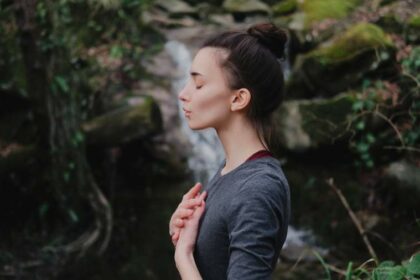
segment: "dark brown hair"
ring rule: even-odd
[[[269,147],[265,147],[269,150],[274,146],[273,138],[275,127],[273,125],[272,114],[283,101],[283,93],[284,81],[282,68],[279,61],[284,59],[285,46],[288,38],[285,30],[278,28],[273,23],[264,23],[251,26],[245,31],[229,31],[218,34],[206,40],[201,47],[211,47],[220,48],[226,50],[228,54],[226,58],[221,61],[221,67],[225,70],[227,75],[228,85],[231,89],[247,88],[251,93],[251,99],[247,115],[256,129],[261,141],[261,136],[266,140]]]

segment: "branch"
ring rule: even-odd
[[[350,207],[346,199],[339,188],[334,184],[334,178],[330,178],[326,180],[326,182],[336,193],[340,199],[342,203],[346,209],[354,224],[362,237],[363,241],[365,244],[371,256],[375,261],[376,264],[378,264],[378,259],[376,254],[367,236],[366,232],[362,226],[360,222]]]
[[[376,109],[373,113],[377,115],[387,122],[394,130],[396,133],[402,145],[402,147],[405,147],[405,144],[402,136],[400,132],[397,127],[393,124],[391,120],[389,119],[378,110]]]

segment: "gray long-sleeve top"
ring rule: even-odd
[[[286,237],[290,214],[290,192],[288,182],[277,159],[273,157],[262,157],[245,162],[224,175],[219,174],[225,165],[224,159],[216,173],[202,189],[207,191],[206,208],[201,220],[194,253],[194,257],[200,273],[204,280],[259,280],[270,279]]]

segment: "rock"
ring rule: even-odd
[[[315,48],[323,42],[328,40],[336,34],[341,34],[348,25],[343,18],[347,17],[350,13],[360,2],[359,0],[344,1],[330,0],[317,0],[313,1],[297,1],[297,7],[296,11],[288,16],[287,21],[287,26],[296,33],[302,46],[305,46],[306,52]]]
[[[286,0],[279,2],[272,6],[272,11],[275,16],[291,14],[291,13],[295,12],[298,6],[297,0]]]
[[[360,23],[350,28],[343,34],[337,35],[316,49],[306,54],[298,56],[290,79],[286,86],[286,96],[290,99],[309,98],[317,96],[333,96],[338,93],[343,91],[350,87],[355,85],[364,77],[368,74],[386,70],[393,71],[393,67],[388,67],[395,59],[395,48],[390,38],[382,29],[375,25],[367,23]]]
[[[165,12],[156,10],[157,9],[150,9],[146,11],[143,11],[142,15],[142,19],[145,24],[148,24],[152,26],[156,26],[166,28],[171,28],[190,27],[195,26],[197,22],[193,19],[191,17],[175,18],[170,18]]]
[[[415,165],[405,160],[395,162],[391,163],[388,167],[385,168],[385,176],[384,180],[390,180],[393,182],[392,185],[394,188],[405,189],[412,189],[417,191],[420,196],[420,167]]]
[[[280,253],[281,258],[290,261],[298,261],[312,262],[317,261],[316,256],[312,253],[312,249],[316,251],[324,258],[328,253],[328,249],[319,247],[313,244],[315,239],[316,239],[312,232],[308,230],[300,230],[296,229],[292,226],[288,226],[288,232],[287,237]]]
[[[155,0],[155,5],[165,10],[169,15],[169,17],[178,18],[185,16],[197,16],[197,10],[193,7],[192,7],[187,3],[180,0],[157,0],[156,2]]]
[[[361,2],[358,0],[350,0],[346,1],[336,0],[312,0],[308,1],[301,1],[299,6],[300,10],[302,10],[304,15],[303,20],[303,25],[305,29],[310,28],[313,23],[319,22],[326,19],[340,19],[345,17]]]
[[[417,45],[420,41],[420,15],[415,15],[410,18],[407,23],[407,27],[406,40],[411,43],[416,43]]]
[[[188,3],[194,6],[195,6],[199,5],[203,3],[211,5],[215,7],[221,7],[223,3],[223,0],[206,0],[205,2],[198,0],[184,0]]]
[[[146,96],[142,97],[128,98],[123,100],[118,104],[118,108],[97,117],[82,124],[82,128],[87,137],[87,143],[91,145],[110,146],[114,146],[153,135],[161,131],[162,127],[162,122],[159,108],[154,101],[152,97]]]
[[[257,15],[255,14],[269,15],[271,14],[271,10],[269,6],[266,4],[257,0],[225,0],[223,4],[223,8],[227,11],[233,14],[236,20],[237,19],[241,20],[245,17],[249,15]]]
[[[209,19],[211,22],[220,26],[229,27],[233,25],[234,21],[234,19],[232,15],[230,14],[213,14],[209,16]]]
[[[330,99],[301,100],[285,101],[276,112],[276,119],[278,123],[279,138],[282,148],[295,152],[300,152],[312,148],[316,148],[320,146],[333,144],[345,130],[345,124],[347,117],[352,111],[352,105],[356,99],[356,94],[352,93],[344,93]]]
[[[391,213],[398,210],[399,215],[406,215],[410,216],[414,213],[419,210],[420,192],[420,169],[419,162],[415,163],[411,162],[407,159],[401,159],[390,164],[384,167],[382,176],[376,187],[377,189],[377,198],[380,198],[381,205]]]
[[[375,23],[375,24],[379,26],[385,31],[391,33],[402,33],[404,24],[399,20],[397,18],[394,13],[391,10],[390,12],[384,15],[378,19]]]

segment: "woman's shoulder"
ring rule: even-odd
[[[269,158],[268,157],[263,160],[257,160],[251,165],[249,165],[250,168],[244,170],[243,181],[238,191],[239,192],[251,193],[254,192],[261,192],[268,193],[289,191],[289,186],[288,181],[286,177],[280,164],[279,160],[273,157]]]

